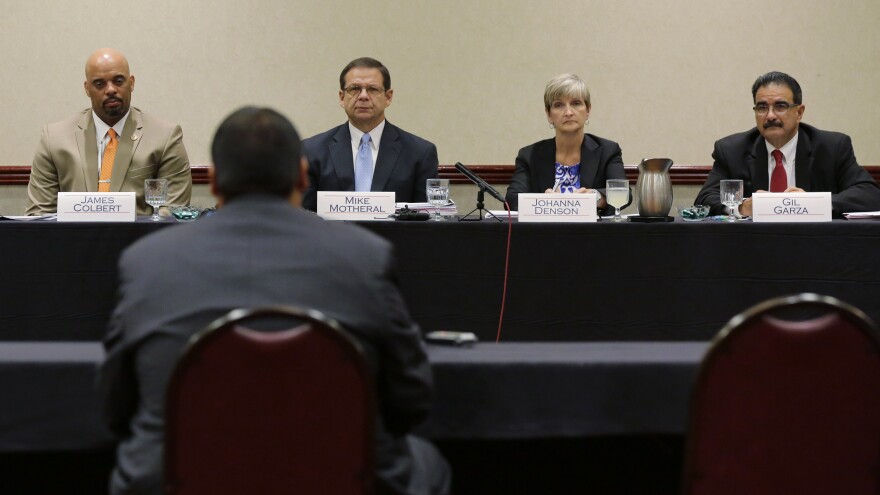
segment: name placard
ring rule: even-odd
[[[831,192],[799,192],[779,193],[759,192],[752,194],[752,210],[754,222],[828,222],[832,220]]]
[[[57,200],[57,221],[78,222],[134,222],[136,218],[136,198],[134,192],[93,192],[89,193],[77,192],[59,192]]]
[[[518,198],[518,222],[596,222],[598,218],[596,208],[598,197],[597,193],[586,193],[582,194],[562,193],[543,194],[539,193],[519,193]]]
[[[395,192],[360,192],[344,191],[340,192],[326,191],[317,191],[317,214],[325,219],[336,220],[358,220],[362,221],[387,220],[389,216],[395,213]]]

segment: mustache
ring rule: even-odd
[[[778,127],[782,129],[783,125],[781,121],[768,121],[770,122],[766,122],[763,124],[763,128],[766,129],[773,127]]]

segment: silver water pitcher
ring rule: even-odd
[[[640,217],[664,217],[668,215],[673,202],[673,193],[669,170],[673,164],[673,160],[666,158],[656,158],[652,159],[643,159],[638,166],[639,175],[636,187],[638,195],[638,211]]]

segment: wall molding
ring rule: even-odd
[[[670,177],[673,185],[702,185],[711,169],[711,165],[684,165],[676,164],[670,168]],[[479,176],[491,184],[509,184],[514,172],[514,165],[473,165],[469,167]],[[30,173],[30,166],[0,166],[0,185],[27,185]],[[466,184],[470,182],[451,165],[440,165],[439,170],[440,177],[450,179],[451,183],[458,184]],[[208,184],[208,165],[192,165],[193,184]],[[638,177],[637,165],[625,165],[626,175],[631,182],[635,182]],[[880,166],[876,165],[863,166],[879,184],[880,182]]]

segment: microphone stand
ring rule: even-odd
[[[479,186],[476,203],[476,208],[472,210],[466,215],[458,219],[458,221],[482,221],[484,217],[484,197],[485,187]],[[489,216],[501,222],[502,220],[488,210],[485,210]],[[474,212],[478,212],[476,218],[469,218]]]

